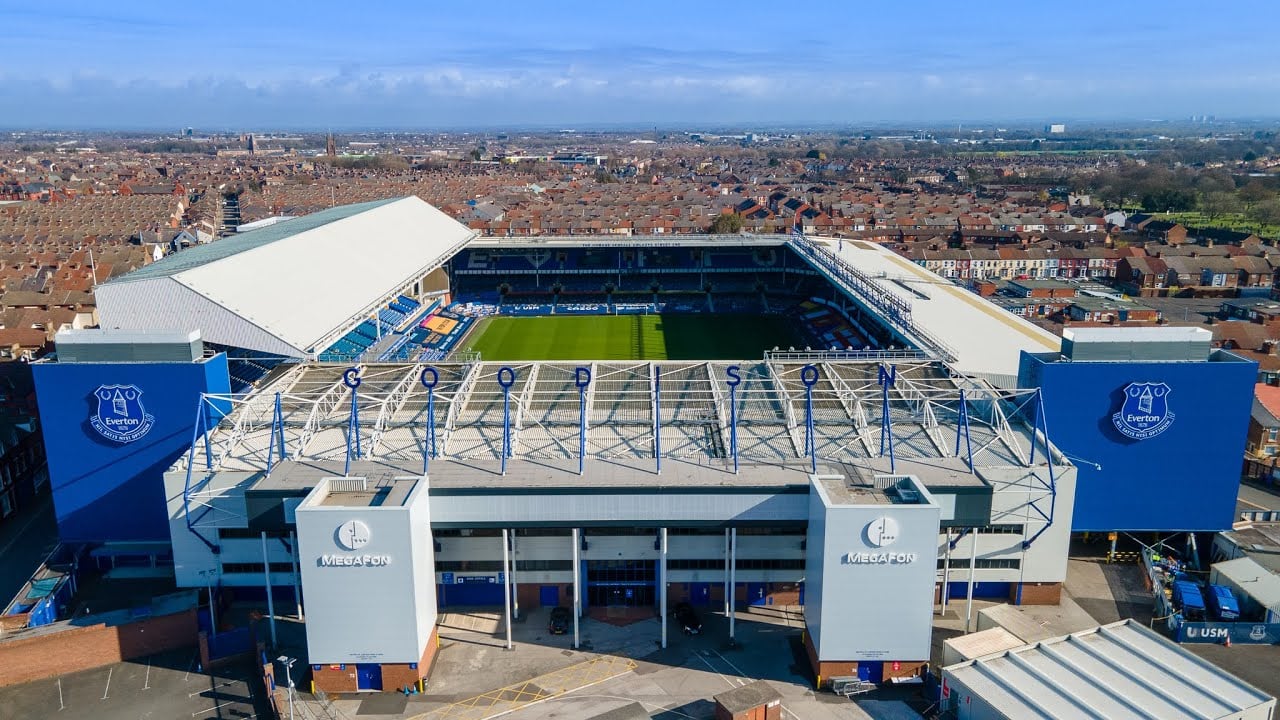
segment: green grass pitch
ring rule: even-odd
[[[802,346],[802,342],[788,319],[776,316],[725,314],[674,314],[658,315],[495,317],[482,319],[461,346],[479,352],[485,361],[560,360],[711,360],[760,358],[764,350]]]

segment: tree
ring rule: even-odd
[[[1234,194],[1229,192],[1216,191],[1207,193],[1200,198],[1199,208],[1209,221],[1230,214],[1239,212],[1240,206],[1239,201]]]
[[[715,234],[735,234],[741,232],[743,225],[743,221],[742,217],[736,214],[721,214],[716,217],[709,226],[709,232]]]
[[[1163,188],[1143,195],[1140,202],[1144,209],[1155,212],[1183,212],[1193,209],[1196,203],[1195,195],[1191,191],[1174,188]]]
[[[1255,204],[1272,198],[1276,194],[1265,183],[1258,179],[1254,179],[1239,190],[1238,196],[1245,204],[1247,208],[1251,207]]]
[[[1280,225],[1280,198],[1272,198],[1267,200],[1260,202],[1251,207],[1246,213],[1247,217],[1252,221],[1264,225]]]

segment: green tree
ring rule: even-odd
[[[1252,221],[1264,225],[1280,225],[1280,198],[1271,198],[1254,205],[1246,211],[1246,216]]]
[[[1275,192],[1259,179],[1254,179],[1239,190],[1238,195],[1248,209],[1257,203],[1267,200],[1275,196]]]
[[[1240,211],[1240,203],[1233,192],[1214,191],[1202,195],[1199,202],[1199,208],[1209,221]]]
[[[736,214],[720,214],[711,223],[709,227],[709,232],[715,234],[735,234],[741,232],[743,225],[743,221],[742,217]]]

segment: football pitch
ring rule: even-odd
[[[657,315],[494,317],[482,320],[463,344],[464,348],[479,351],[485,361],[550,360],[714,360],[761,358],[763,351],[777,347],[786,348],[803,344],[787,318],[776,316],[729,314],[672,314]]]

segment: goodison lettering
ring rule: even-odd
[[[384,567],[391,564],[391,557],[387,555],[321,555],[318,560],[318,566],[323,567]]]
[[[844,555],[844,563],[849,564],[906,564],[916,561],[917,557],[916,553],[895,552],[885,553],[851,552]]]

